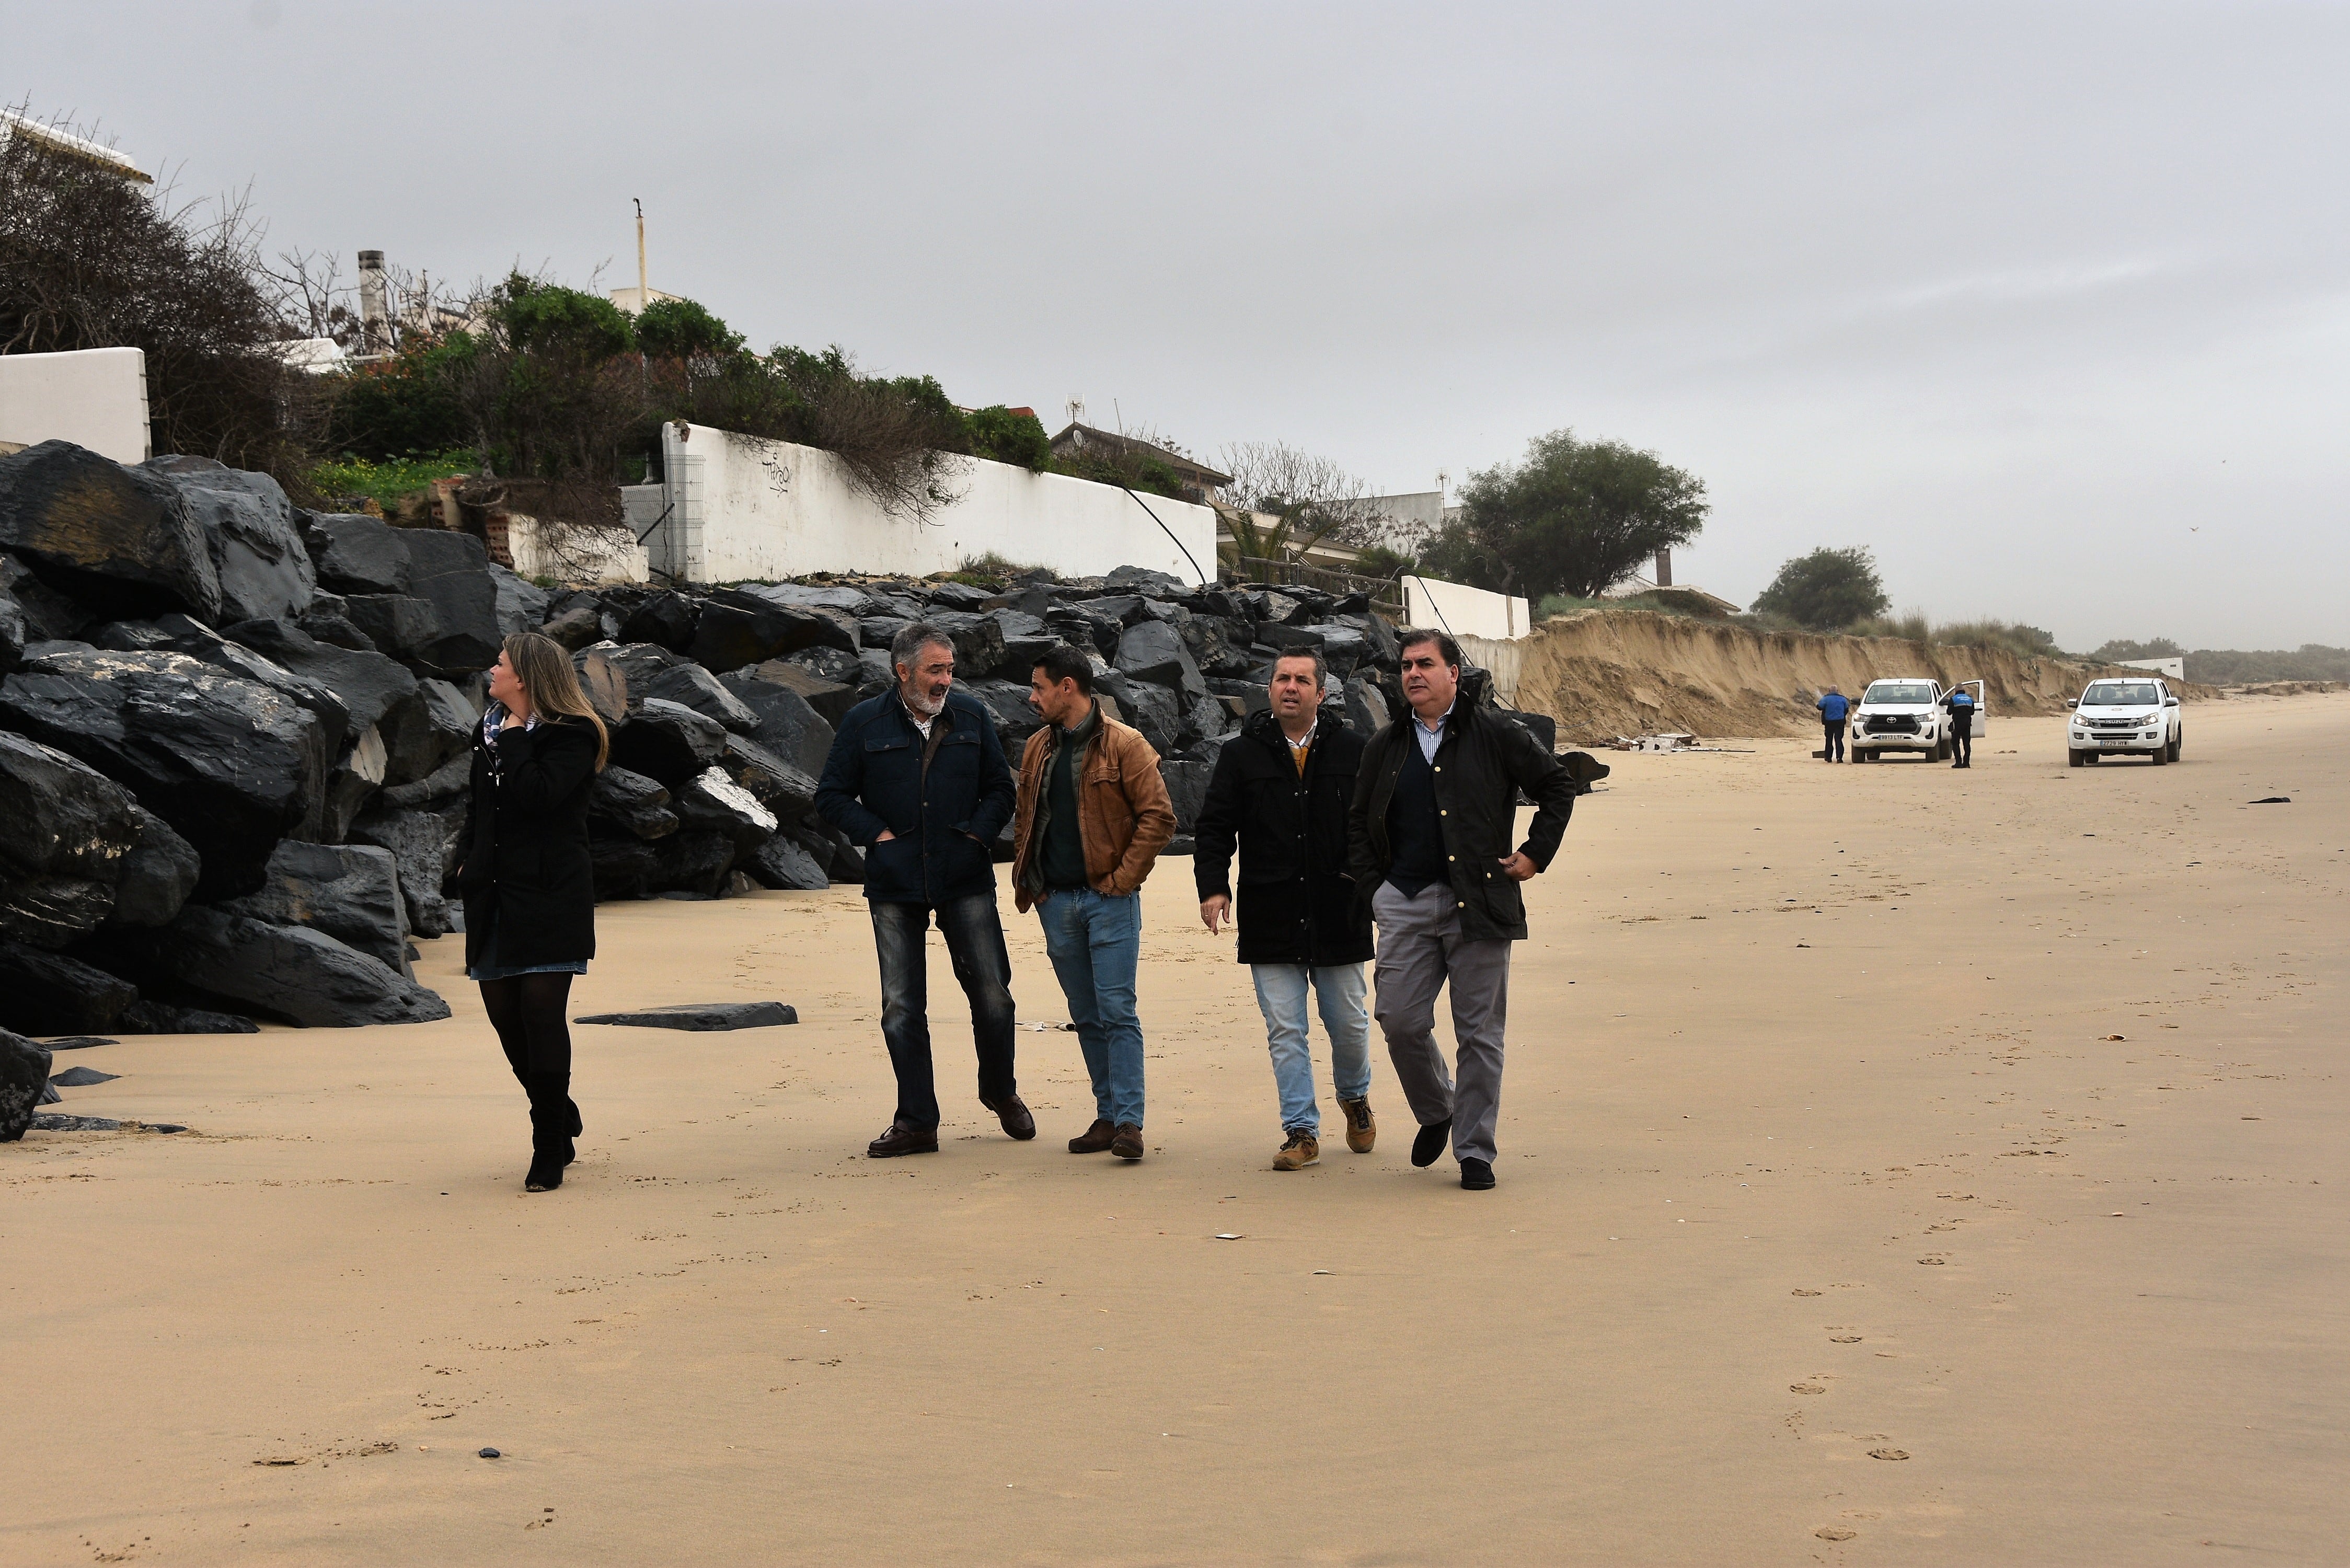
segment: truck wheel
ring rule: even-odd
[[[2179,760],[2183,751],[2183,728],[2170,742],[2168,748],[2169,760],[2175,763]]]
[[[2077,749],[2069,749],[2068,753],[2068,767],[2078,768],[2084,766],[2085,759],[2083,752]]]
[[[2168,743],[2159,743],[2150,756],[2150,762],[2157,766],[2166,765],[2170,759]]]
[[[1946,737],[1938,741],[1931,760],[1938,763],[1948,762],[1950,756],[1950,742]]]

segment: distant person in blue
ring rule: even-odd
[[[1939,700],[1950,713],[1949,730],[1954,769],[1970,768],[1972,729],[1972,720],[1976,706],[1974,699],[1964,686],[1956,686]]]
[[[1846,734],[1850,703],[1835,688],[1829,688],[1815,704],[1822,716],[1825,732],[1823,759],[1832,763],[1846,761]]]

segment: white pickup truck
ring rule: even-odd
[[[1851,716],[1850,754],[1856,763],[1877,761],[1887,752],[1908,752],[1936,762],[1950,760],[1951,714],[1942,704],[1948,692],[1931,677],[1901,677],[1871,681]],[[1986,695],[1981,681],[1961,682],[1976,688],[1975,701],[1969,734],[1978,740],[1987,732]]]
[[[2140,754],[2158,766],[2179,760],[2184,744],[2180,701],[2159,677],[2093,680],[2071,705],[2074,711],[2068,723],[2068,764],[2076,768],[2110,754]]]

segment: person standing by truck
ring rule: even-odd
[[[1823,759],[1831,763],[1842,762],[1846,760],[1846,733],[1850,704],[1835,687],[1829,687],[1815,704],[1824,722]]]
[[[1941,704],[1950,713],[1948,731],[1954,770],[1970,767],[1973,719],[1976,705],[1970,693],[1962,683],[1953,687],[1941,697]]]

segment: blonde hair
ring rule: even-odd
[[[505,637],[501,649],[526,693],[534,713],[556,723],[567,718],[585,719],[597,733],[597,771],[603,771],[608,759],[608,733],[603,721],[587,699],[569,655],[554,639],[536,632],[518,632]]]

